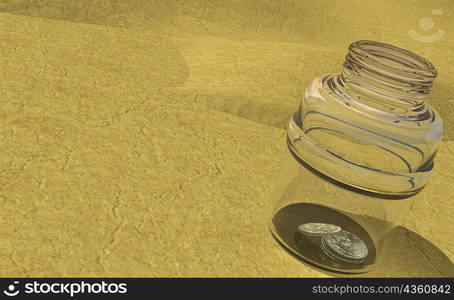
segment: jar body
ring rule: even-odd
[[[328,75],[314,79],[307,90],[298,111],[289,123],[288,130],[289,145],[304,161],[324,174],[348,185],[364,190],[380,194],[399,196],[405,196],[417,193],[426,185],[432,171],[434,159],[441,137],[442,122],[436,111],[426,102],[423,106],[424,115],[415,120],[375,109],[355,100],[344,83],[337,85],[342,75]]]
[[[287,130],[288,155],[283,160],[280,181],[276,182],[275,198],[279,199],[270,223],[270,230],[278,241],[300,259],[321,268],[336,272],[349,273],[367,272],[376,265],[384,240],[389,232],[406,214],[411,206],[412,196],[420,191],[427,183],[430,176],[442,131],[442,123],[437,113],[424,100],[437,72],[428,61],[405,50],[385,44],[366,41],[352,43],[342,74],[324,76],[315,79],[306,90],[298,111],[293,114]]]
[[[276,177],[276,187],[272,197],[277,200],[278,204],[274,209],[269,225],[270,230],[279,243],[297,258],[318,268],[334,272],[345,273],[364,273],[369,271],[377,264],[384,240],[393,227],[400,223],[406,212],[408,212],[412,204],[412,198],[397,199],[378,196],[370,193],[363,193],[342,184],[325,176],[302,161],[290,147],[281,160],[280,172]],[[367,256],[359,263],[351,263],[332,259],[321,247],[323,237],[308,237],[298,231],[298,225],[314,223],[332,224],[338,226],[343,230],[353,234],[362,240],[367,248]]]

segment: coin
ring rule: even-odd
[[[342,230],[340,232],[328,235],[323,236],[321,243],[321,248],[325,255],[330,258],[338,262],[357,264],[361,264],[365,259],[368,255],[368,249],[366,245],[361,238],[349,232]]]
[[[331,224],[319,223],[304,223],[306,224],[302,224],[297,227],[298,231],[299,232],[307,236],[314,237],[321,237],[329,234],[333,234],[341,231],[341,229],[339,226]]]

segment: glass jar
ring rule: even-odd
[[[411,204],[411,196],[419,192],[426,185],[431,173],[437,148],[442,137],[442,121],[433,108],[425,102],[437,73],[433,65],[427,60],[406,50],[386,44],[372,41],[358,41],[351,44],[343,66],[343,72],[315,78],[307,89],[298,109],[294,114],[288,125],[286,140],[289,152],[283,164],[275,192],[278,204],[274,211],[270,224],[271,231],[280,244],[301,260],[330,271],[346,273],[360,273],[369,271],[376,263],[384,240],[389,232],[407,212]]]

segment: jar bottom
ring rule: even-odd
[[[297,203],[285,206],[275,213],[269,226],[272,233],[279,243],[282,246],[298,259],[311,265],[326,271],[330,271],[336,273],[349,273],[351,274],[368,272],[373,268],[376,262],[376,247],[373,239],[363,227],[344,213],[339,211],[325,206],[309,203]],[[297,226],[309,223],[316,223],[331,224],[339,226],[345,234],[339,239],[327,238],[327,236],[308,236],[298,231]],[[353,237],[359,244],[361,249],[354,249],[358,246],[351,246],[351,241],[345,239],[345,236]],[[363,257],[358,256],[358,250],[364,250],[363,247],[367,247],[367,255]],[[335,239],[337,244],[332,244]]]

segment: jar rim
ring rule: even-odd
[[[427,79],[432,80],[437,76],[437,71],[434,65],[427,59],[419,55],[405,49],[392,45],[386,43],[368,40],[362,40],[351,43],[349,47],[350,51],[364,58],[371,63],[375,64],[383,68],[400,73],[404,73],[411,75],[423,76]]]

